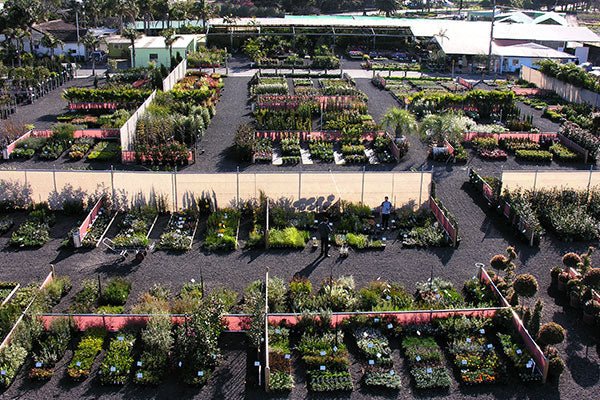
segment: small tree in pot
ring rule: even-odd
[[[590,325],[595,325],[600,314],[600,302],[594,300],[590,300],[585,303],[584,307],[583,318],[584,322]]]

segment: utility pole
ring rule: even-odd
[[[492,64],[491,65],[492,58],[492,54],[493,34],[494,30],[495,16],[496,0],[493,0],[492,17],[491,24],[490,37],[489,48],[487,64],[487,69],[489,74],[491,74],[491,70]]]

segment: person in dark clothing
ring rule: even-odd
[[[385,196],[384,202],[382,202],[380,211],[382,224],[382,230],[389,229],[389,224],[390,214],[392,210],[392,205],[390,201],[389,203],[388,196]]]
[[[329,237],[332,232],[332,229],[327,218],[326,218],[318,224],[318,231],[320,236],[321,242],[321,251],[320,255],[325,257],[329,257],[328,250],[329,252]]]

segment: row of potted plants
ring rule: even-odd
[[[156,208],[149,206],[140,206],[142,207],[132,209],[126,213],[124,218],[120,223],[120,229],[118,235],[112,240],[117,248],[135,247],[133,248],[147,248],[149,245],[149,241],[148,237],[153,226],[158,216],[158,212]]]
[[[41,246],[50,241],[50,227],[55,223],[55,215],[51,212],[47,203],[34,204],[32,210],[24,223],[20,225],[12,235],[9,241],[10,245],[21,248]]]
[[[191,249],[193,239],[198,223],[198,219],[194,212],[189,211],[185,212],[172,214],[166,228],[161,235],[158,248],[168,250],[172,250],[183,251]]]

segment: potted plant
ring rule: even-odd
[[[569,302],[570,306],[577,309],[581,309],[582,303],[583,293],[584,287],[580,280],[576,279],[572,279],[567,282],[567,286],[569,295]]]
[[[559,275],[562,271],[562,269],[560,267],[556,266],[552,268],[551,273],[551,287],[555,289],[557,288],[558,283],[558,279]]]
[[[585,303],[584,307],[583,318],[584,322],[590,325],[595,325],[597,318],[600,314],[600,302],[594,300],[590,300]]]
[[[559,292],[564,293],[566,292],[567,288],[567,283],[569,280],[569,275],[568,273],[563,271],[559,274],[558,279],[558,283],[557,288]]]

